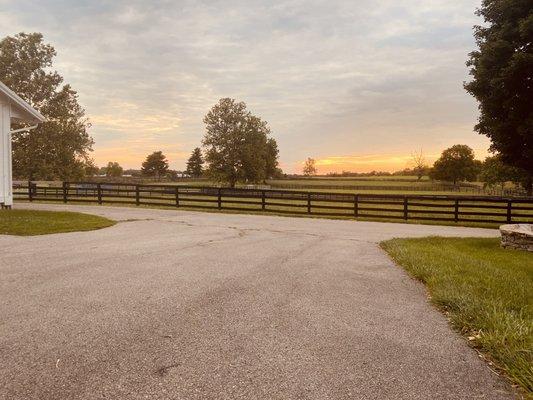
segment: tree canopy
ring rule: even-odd
[[[233,187],[239,182],[257,183],[263,181],[273,175],[278,165],[278,156],[277,145],[274,139],[269,137],[270,130],[266,122],[249,112],[244,102],[237,102],[233,99],[223,98],[208,112],[204,119],[206,127],[206,133],[202,141],[205,151],[205,160],[208,164],[207,172],[215,181],[226,182]]]
[[[162,177],[168,172],[169,168],[168,161],[161,151],[157,151],[147,156],[146,160],[142,164],[141,173],[145,176],[154,177],[158,180]]]
[[[462,181],[473,181],[475,180],[480,169],[480,162],[475,160],[473,151],[468,145],[455,145],[443,151],[439,159],[435,162],[433,167],[430,172],[430,178],[438,180],[452,182],[455,184]]]
[[[105,169],[105,173],[107,177],[121,177],[123,174],[123,169],[119,164],[118,162],[113,162],[109,161]]]
[[[197,178],[201,176],[203,172],[203,165],[204,161],[202,156],[201,149],[198,147],[193,150],[187,162],[186,173],[193,178]]]
[[[526,188],[531,195],[532,188],[533,164],[533,10],[530,0],[483,0],[482,5],[477,14],[484,18],[486,25],[474,27],[478,50],[471,52],[468,63],[473,80],[465,85],[466,90],[479,101],[480,114],[478,123],[475,128],[479,133],[488,136],[491,140],[491,150],[500,154],[502,161],[506,164],[523,169],[528,174]]]
[[[509,181],[519,183],[521,178],[518,173],[517,168],[508,166],[502,162],[501,157],[497,156],[493,156],[491,157],[487,157],[483,163],[483,165],[480,176],[480,180],[483,182],[485,187],[492,187],[498,185],[500,186],[503,191],[505,183]]]
[[[93,141],[88,132],[90,125],[85,116],[85,112],[78,102],[77,93],[68,84],[62,85],[64,79],[55,71],[50,71],[57,51],[49,44],[44,43],[42,33],[20,33],[14,36],[8,36],[0,40],[0,80],[46,117],[47,121],[32,131],[13,134],[13,173],[15,177],[33,179],[58,179],[68,180],[79,179],[94,170],[89,154],[92,149]]]

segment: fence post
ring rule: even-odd
[[[29,182],[28,180],[28,198],[31,203],[33,201],[32,184],[31,179]]]
[[[99,183],[97,183],[97,194],[98,204],[102,204],[102,197],[101,184]]]
[[[218,188],[217,195],[218,193],[218,209],[221,209],[222,207],[221,189],[222,188]]]
[[[404,205],[403,210],[403,212],[404,220],[408,221],[408,200],[407,196],[404,196],[403,205]]]
[[[511,223],[512,221],[512,202],[513,201],[509,200],[507,202],[507,223]]]
[[[307,213],[310,214],[311,212],[311,195],[308,191],[307,196]]]
[[[137,183],[135,186],[135,196],[136,206],[139,206],[140,204],[140,195],[139,186]]]
[[[62,188],[63,202],[66,203],[67,203],[67,198],[68,194],[67,187],[67,182],[63,182],[62,184]]]
[[[175,191],[175,199],[176,207],[179,207],[179,186],[176,186]]]
[[[358,194],[355,194],[354,197],[353,207],[354,209],[354,217],[357,218],[358,216]]]
[[[261,204],[263,212],[266,208],[266,197],[265,199],[266,195],[265,190],[262,190]]]
[[[458,222],[459,218],[459,199],[457,198],[455,199],[454,214],[454,221],[457,222]]]

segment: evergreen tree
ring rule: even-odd
[[[167,173],[169,168],[168,161],[161,151],[157,151],[147,156],[146,160],[142,164],[141,173],[145,176],[153,177],[158,180]]]
[[[186,173],[190,176],[194,178],[198,178],[202,176],[203,170],[203,165],[204,161],[202,156],[201,149],[197,147],[193,151],[187,162]]]

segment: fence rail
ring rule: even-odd
[[[265,212],[353,218],[368,218],[452,222],[509,223],[533,223],[533,198],[509,198],[490,196],[412,195],[335,193],[266,189],[251,189],[161,185],[150,185],[119,183],[65,182],[59,187],[40,186],[29,181],[27,186],[14,189],[15,198],[35,201],[88,202],[102,204],[125,204],[167,207],[206,208],[210,209]]]

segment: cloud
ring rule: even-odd
[[[466,58],[473,45],[471,26],[478,22],[473,14],[478,0],[360,0],[297,0],[275,1],[244,0],[180,1],[160,0],[147,2],[138,0],[88,1],[69,2],[64,0],[0,1],[0,34],[4,36],[21,31],[41,31],[59,52],[55,67],[79,93],[81,101],[94,125],[91,131],[96,141],[95,156],[99,163],[105,163],[114,150],[133,143],[144,143],[147,150],[158,145],[161,150],[174,153],[173,167],[182,169],[188,152],[199,144],[204,131],[202,117],[222,97],[233,97],[246,102],[251,110],[268,121],[279,144],[282,163],[293,169],[308,155],[322,160],[333,154],[408,154],[414,149],[423,147],[434,152],[457,142],[482,148],[487,146],[487,140],[471,131],[477,114],[475,102],[462,88],[462,81],[467,79]],[[130,159],[128,166],[139,166],[142,159]]]

